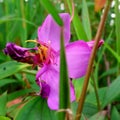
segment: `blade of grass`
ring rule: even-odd
[[[120,64],[120,58],[118,54],[105,42],[104,44],[105,46],[111,53],[117,60]]]
[[[40,2],[43,6],[52,16],[59,26],[63,26],[63,23],[59,15],[58,14],[58,13],[56,9],[51,2],[52,1],[46,0],[40,0]]]
[[[71,0],[68,0],[64,2],[67,2],[70,12],[71,15],[74,14],[72,22],[73,22],[73,25],[77,35],[78,39],[81,39],[87,41],[88,39],[82,24],[78,15],[76,9],[74,9],[74,13],[73,14],[73,9]]]
[[[119,6],[120,4],[118,0],[116,0],[115,7],[115,16],[116,14],[115,20],[115,24],[116,38],[116,47],[117,53],[120,57],[120,13]],[[118,63],[118,75],[120,72],[120,68],[119,70],[120,66],[120,64],[118,61],[117,65]]]
[[[66,116],[67,118],[67,120],[69,120],[69,116],[66,111],[68,109],[70,109],[70,93],[69,89],[70,89],[68,76],[67,67],[65,52],[64,44],[63,29],[62,27],[61,32],[61,38],[60,47],[61,45],[60,52],[60,85],[59,89],[60,87],[59,100],[59,109],[61,110],[63,109],[64,111],[63,112],[59,112],[58,116],[59,120],[65,120]]]
[[[82,0],[82,4],[83,2],[82,7],[82,20],[85,31],[88,39],[89,40],[93,39],[92,38],[92,36],[90,24],[90,20],[89,16],[88,9],[87,5],[86,0]]]
[[[26,22],[26,23],[31,25],[35,27],[36,29],[38,26],[32,22],[25,19],[19,18],[21,17],[17,17],[14,15],[9,15],[7,16],[1,17],[0,22],[0,24],[3,24],[5,22],[14,22],[15,21]]]
[[[21,25],[22,23],[21,30],[21,36],[20,34],[21,38],[21,41],[23,46],[26,46],[26,42],[25,41],[27,38],[27,26],[26,22],[22,21]],[[26,19],[25,16],[25,11],[24,4],[24,0],[20,0],[19,3],[20,1],[20,10],[22,19]]]

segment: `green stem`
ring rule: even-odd
[[[108,11],[109,11],[112,0],[109,0],[106,5],[105,8],[104,12],[101,19],[98,29],[98,30],[95,37],[95,41],[92,51],[89,62],[87,70],[85,77],[85,78],[82,91],[79,101],[77,110],[75,120],[80,120],[81,116],[84,103],[87,89],[89,81],[89,77],[90,77],[93,64],[97,50],[98,46],[102,33],[103,29],[104,29],[105,21],[107,17]]]
[[[94,76],[92,76],[93,83],[94,85],[94,89],[97,102],[98,110],[100,111],[101,110],[100,101],[98,93],[98,88],[97,90],[96,82],[94,78]]]

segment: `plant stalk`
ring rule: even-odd
[[[97,50],[100,39],[103,31],[104,27],[108,12],[109,11],[112,0],[108,0],[105,7],[104,12],[102,16],[101,20],[98,27],[98,30],[95,37],[95,42],[93,47],[92,52],[90,56],[89,62],[87,70],[85,77],[85,78],[82,91],[79,101],[77,110],[75,118],[75,120],[80,120],[81,116],[84,103],[87,89],[90,75],[91,75],[91,72],[93,64]]]
[[[101,110],[100,100],[99,97],[98,90],[94,76],[92,74],[92,79],[93,81],[95,94],[97,102],[97,106],[99,111]]]

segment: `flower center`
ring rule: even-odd
[[[48,55],[48,48],[46,46],[42,45],[41,44],[38,48],[39,58],[42,63],[46,61],[47,60],[49,56]]]
[[[35,53],[31,53],[31,54],[33,57],[33,61],[34,65],[39,65],[41,68],[44,64],[48,64],[53,63],[54,65],[55,61],[55,55],[56,55],[55,51],[51,48],[50,43],[50,41],[48,41],[48,44],[44,44],[39,42],[35,40],[27,40],[27,42],[32,42],[37,43],[37,48]]]

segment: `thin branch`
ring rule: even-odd
[[[102,33],[103,29],[104,29],[105,21],[107,17],[108,11],[109,11],[112,0],[108,0],[108,1],[105,7],[104,12],[101,19],[98,29],[98,30],[95,37],[95,41],[92,51],[89,62],[87,70],[85,77],[85,78],[82,91],[79,101],[77,110],[76,115],[76,116],[75,120],[80,120],[83,107],[85,98],[88,85],[90,74],[91,76],[91,72],[93,64],[97,50],[98,46]]]

